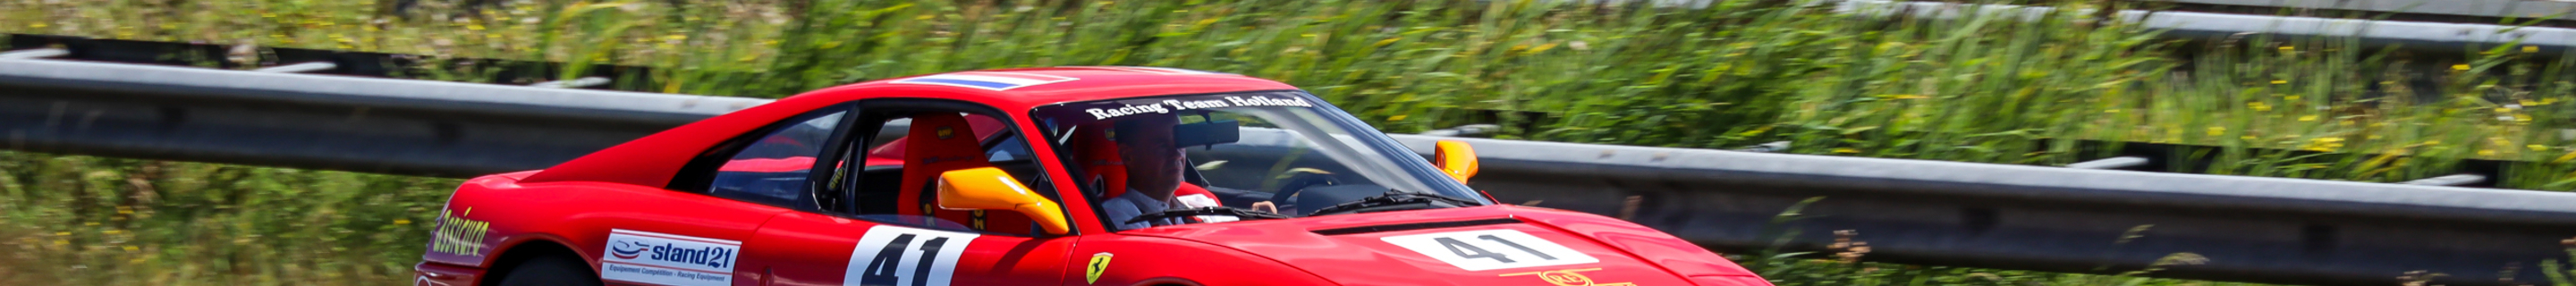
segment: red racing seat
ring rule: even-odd
[[[936,202],[936,179],[943,172],[992,166],[986,159],[978,135],[988,134],[975,132],[976,126],[955,112],[928,112],[914,116],[902,149],[904,153],[901,190],[906,190],[896,198],[901,202],[909,202],[917,207],[900,207],[897,214],[923,216],[925,225],[937,225],[937,218],[962,223],[976,230],[989,230],[1005,233],[1029,234],[1035,225],[1026,216],[1013,212],[989,212],[981,210],[960,211],[940,209]]]
[[[891,161],[896,162],[901,162],[907,150],[905,147],[910,140],[899,140],[884,144],[869,150],[866,157],[868,164],[872,166],[879,162]],[[975,137],[977,141],[988,139],[1001,130],[1005,129],[999,120],[983,115],[968,114],[962,116],[975,131]]]

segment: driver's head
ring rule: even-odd
[[[1128,176],[1125,184],[1134,191],[1156,199],[1168,199],[1179,184],[1185,164],[1182,150],[1174,145],[1174,127],[1179,124],[1177,116],[1151,114],[1130,117],[1113,123],[1112,133]]]

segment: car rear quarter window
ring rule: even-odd
[[[784,125],[770,128],[768,133],[756,138],[735,152],[715,170],[706,191],[709,195],[751,202],[791,207],[811,205],[809,174],[816,164],[816,160],[826,146],[847,111],[818,114],[810,114],[791,119]]]

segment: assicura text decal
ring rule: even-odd
[[[489,222],[464,218],[471,213],[472,209],[468,208],[460,213],[449,210],[442,210],[437,219],[438,225],[434,233],[430,252],[469,256],[477,256],[482,254],[484,243],[490,226]]]
[[[602,278],[608,280],[650,284],[687,286],[706,285],[729,285],[740,244],[738,241],[619,229],[613,229],[609,237],[605,253],[602,258],[601,271]]]

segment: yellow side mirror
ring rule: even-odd
[[[1019,184],[1013,177],[997,168],[984,167],[949,171],[941,174],[937,183],[937,201],[940,208],[954,210],[1002,210],[1015,211],[1030,218],[1050,234],[1066,234],[1070,232],[1070,225],[1059,205]]]
[[[1441,140],[1436,142],[1433,158],[1434,165],[1444,173],[1452,177],[1462,183],[1466,182],[1477,173],[1479,168],[1477,156],[1471,146],[1465,142],[1448,140]]]

